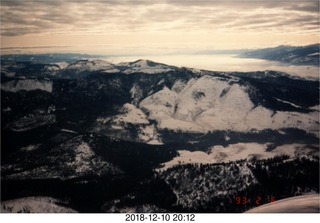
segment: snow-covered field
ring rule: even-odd
[[[260,206],[256,208],[254,208],[246,212],[247,213],[319,213],[320,211],[320,199],[319,194],[308,194],[310,195],[305,195],[284,199],[271,203]]]
[[[27,197],[23,198],[15,199],[13,200],[1,201],[1,212],[4,213],[76,213],[76,211],[70,208],[64,207],[66,206],[61,206],[62,201],[49,197]]]
[[[297,156],[310,155],[314,155],[318,154],[318,151],[315,151],[311,148],[305,145],[297,144],[290,144],[279,146],[271,151],[267,151],[268,144],[249,143],[239,143],[235,144],[232,144],[225,147],[218,145],[211,148],[208,153],[200,151],[196,151],[192,152],[185,150],[178,150],[179,155],[173,159],[163,164],[164,165],[161,170],[167,169],[175,165],[181,164],[196,163],[202,163],[206,164],[213,163],[219,163],[240,160],[256,158],[257,159],[263,159],[272,158],[278,156],[286,155],[292,158]]]

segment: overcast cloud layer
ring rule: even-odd
[[[313,1],[246,1],[229,1],[225,2],[217,1],[165,1],[161,3],[136,1],[56,1],[3,1],[1,8],[2,17],[1,36],[14,36],[30,34],[48,34],[52,33],[67,34],[71,33],[94,34],[144,32],[212,32],[216,31],[231,32],[302,32],[319,32],[319,1]]]
[[[5,37],[1,47],[23,47],[34,46],[38,45],[29,43],[22,44],[18,37],[36,36],[41,37],[54,37],[68,35],[90,36],[126,35],[126,37],[132,35],[132,40],[150,35],[147,41],[151,41],[158,36],[156,43],[161,44],[161,37],[174,35],[175,39],[188,37],[206,35],[216,38],[220,35],[223,40],[224,35],[262,35],[305,35],[312,35],[317,36],[319,32],[319,1],[282,1],[274,0],[262,1],[258,0],[246,1],[184,1],[180,0],[170,1],[113,1],[109,0],[83,1],[66,1],[54,0],[46,1],[42,0],[32,1],[1,1],[1,36]],[[57,41],[52,40],[48,45],[57,45]],[[108,40],[106,44],[113,44],[113,40]],[[88,38],[86,42],[97,41]],[[171,44],[175,44],[174,39]]]

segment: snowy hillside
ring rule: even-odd
[[[61,201],[53,198],[47,197],[24,197],[26,198],[22,198],[11,200],[9,200],[1,202],[1,212],[4,213],[76,213],[76,211],[70,208],[64,207],[68,204],[65,204]]]
[[[82,60],[72,63],[65,68],[65,71],[73,73],[77,73],[77,74],[85,72],[95,72],[97,71],[105,73],[116,73],[120,71],[113,65],[113,64],[103,60],[97,60],[92,59],[88,60]]]
[[[50,93],[52,92],[52,81],[47,80],[27,79],[25,80],[17,80],[1,83],[1,90],[9,92],[16,92],[24,90],[24,91],[28,91],[39,90],[46,91]]]
[[[234,78],[230,84],[230,79],[224,79],[205,75],[198,79],[192,79],[177,93],[176,86],[180,83],[177,81],[172,89],[165,87],[161,90],[151,95],[140,102],[139,106],[142,110],[146,110],[149,114],[148,118],[154,119],[159,123],[158,127],[163,129],[165,128],[190,132],[204,132],[218,130],[249,131],[253,130],[291,128],[299,128],[311,133],[318,134],[319,120],[319,111],[307,113],[290,112],[280,111],[276,112],[262,106],[257,106],[252,102],[248,93],[250,91],[249,86],[245,86],[238,84]],[[290,103],[279,99],[283,103]]]
[[[148,60],[143,60],[141,59],[134,62],[126,62],[120,63],[116,65],[122,72],[127,74],[136,73],[141,73],[152,74],[163,73],[173,71],[175,70],[175,67],[166,65],[164,64],[156,63],[152,61]]]
[[[172,160],[163,164],[163,166],[158,170],[164,170],[180,164],[209,164],[227,162],[235,161],[240,160],[248,160],[255,159],[260,160],[283,156],[288,156],[288,159],[299,157],[308,157],[313,155],[317,157],[318,151],[315,145],[309,145],[309,146],[298,144],[289,144],[285,145],[277,146],[270,151],[267,151],[271,144],[245,143],[239,143],[235,144],[231,144],[226,147],[220,146],[221,145],[211,147],[208,152],[196,151],[178,150],[179,155]]]

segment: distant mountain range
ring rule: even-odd
[[[84,59],[95,58],[102,58],[106,56],[96,55],[83,54],[75,53],[44,53],[42,54],[15,54],[1,55],[1,61],[4,62],[4,61],[9,62],[30,62],[38,64],[46,64],[64,62],[73,62]]]
[[[243,212],[258,205],[254,201],[259,195],[262,199],[261,204],[270,202],[271,195],[279,199],[310,192],[319,193],[319,80],[304,79],[276,71],[242,72],[219,72],[172,66],[148,60],[140,60],[115,64],[99,59],[83,59],[74,61],[72,55],[70,60],[46,63],[39,63],[35,61],[18,61],[5,59],[1,62],[1,198],[4,202],[1,211],[36,211],[27,207],[31,201],[48,208],[51,201],[53,210],[68,212]],[[237,204],[235,197],[242,195],[250,198],[245,206]]]
[[[319,56],[320,44],[311,44],[313,45],[301,46],[291,46],[283,45],[276,47],[245,51],[240,53],[239,56],[242,57],[252,58],[256,58],[275,61],[296,65],[308,65],[319,66]]]
[[[306,65],[319,66],[319,60],[320,44],[310,44],[312,45],[301,46],[297,46],[283,45],[275,47],[269,48],[265,48],[252,50],[248,49],[228,50],[206,50],[200,51],[193,53],[198,55],[205,54],[203,55],[212,54],[218,55],[229,54],[233,54],[239,57],[248,58],[254,58],[267,60],[278,61],[284,63],[295,65]],[[73,53],[52,53],[48,54],[44,53],[45,54],[23,54],[1,55],[1,61],[12,62],[30,62],[38,64],[46,64],[64,62],[72,63],[80,60],[97,59],[106,59],[109,57],[115,57],[118,55],[96,55]]]

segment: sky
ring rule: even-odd
[[[282,45],[306,45],[319,42],[319,0],[263,0],[230,1],[214,0],[199,1],[179,0],[148,1],[140,0],[95,0],[91,1],[79,0],[1,0],[1,54],[17,53],[67,52],[114,55],[155,55],[190,54],[209,50],[232,49],[251,49],[277,46]]]

